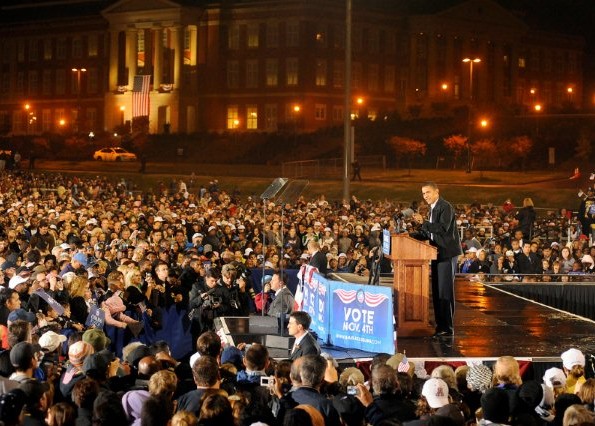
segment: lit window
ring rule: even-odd
[[[318,120],[326,120],[326,105],[322,104],[316,104],[315,107],[315,119]]]
[[[50,39],[45,39],[44,42],[44,52],[43,57],[44,55],[44,60],[51,60],[53,56],[52,44],[52,40]]]
[[[227,129],[237,129],[239,125],[239,120],[238,107],[236,106],[229,106],[227,109]]]
[[[519,68],[525,68],[526,64],[525,58],[523,57],[519,57],[518,60],[518,64]]]
[[[259,46],[259,28],[258,24],[253,24],[248,26],[247,31],[247,46],[250,48],[258,48]]]
[[[316,61],[316,86],[326,86],[327,74],[327,64],[326,60],[321,59]]]
[[[294,86],[298,84],[298,58],[288,58],[286,61],[286,84],[289,86]]]
[[[275,59],[268,59],[266,62],[266,85],[269,87],[274,87],[278,85],[278,61]]]
[[[258,111],[257,106],[253,105],[248,105],[246,109],[246,125],[247,129],[255,130],[258,129]]]
[[[89,57],[97,57],[98,55],[98,36],[94,34],[88,36],[88,52],[87,52]]]

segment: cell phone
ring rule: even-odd
[[[274,382],[274,377],[266,376],[261,376],[260,381],[260,385],[263,386],[268,386]]]
[[[204,261],[203,264],[203,266],[206,271],[210,270],[211,266],[211,261]]]
[[[150,280],[151,278],[151,273],[149,272],[148,271],[145,275],[145,280]]]
[[[357,386],[347,386],[347,394],[350,395],[354,396],[358,395],[358,393],[359,391]]]

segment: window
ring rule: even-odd
[[[28,56],[29,62],[36,62],[38,59],[38,48],[39,48],[38,44],[38,40],[33,39],[35,40],[29,40],[28,47]]]
[[[294,47],[299,45],[299,23],[295,21],[289,21],[286,25],[286,45],[289,47]]]
[[[239,88],[239,62],[235,60],[227,61],[227,84],[228,88]]]
[[[45,39],[44,42],[43,46],[44,52],[43,54],[44,60],[52,60],[53,56],[52,40],[50,39]]]
[[[58,95],[63,95],[65,94],[66,82],[66,73],[64,69],[58,69],[60,70],[56,70],[56,84],[55,88],[57,96]]]
[[[136,42],[137,40],[137,67],[142,69],[145,65],[145,34],[144,30],[139,30],[137,33]]]
[[[28,75],[27,76],[27,93],[30,95],[36,95],[39,90],[39,76],[36,71],[29,71]]]
[[[97,57],[98,55],[98,36],[95,34],[93,34],[88,36],[87,40],[88,44],[88,52],[87,50],[88,57]]]
[[[518,60],[518,67],[521,68],[525,68],[526,65],[526,61],[524,57],[519,57]]]
[[[317,120],[321,121],[326,120],[326,105],[322,104],[315,104],[315,120]]]
[[[87,93],[89,93],[94,94],[98,92],[98,70],[95,68],[90,68],[86,74],[87,78]]]
[[[16,93],[20,95],[24,95],[24,87],[25,81],[24,83],[25,78],[24,73],[21,71],[17,73],[16,89]]]
[[[41,130],[45,132],[51,131],[52,127],[52,113],[50,109],[43,109],[42,111]]]
[[[368,89],[371,91],[376,91],[378,90],[378,86],[379,68],[377,64],[370,64],[368,70]]]
[[[345,65],[343,61],[336,61],[334,62],[333,73],[333,87],[336,88],[342,88],[344,84],[344,71]]]
[[[83,45],[81,37],[74,37],[72,41],[72,57],[75,58],[82,58],[83,54]]]
[[[386,66],[385,68],[384,81],[384,91],[388,93],[393,93],[395,89],[395,67],[393,66]]]
[[[266,86],[271,87],[276,87],[278,84],[278,59],[267,59],[266,62]]]
[[[315,38],[316,46],[322,48],[327,47],[327,42],[328,44],[327,37],[327,29],[326,25],[322,24],[318,24],[316,31]]]
[[[352,70],[352,85],[354,89],[360,89],[362,84],[362,64],[360,63],[353,63]]]
[[[265,104],[265,130],[270,131],[276,131],[278,127],[278,109],[276,104]]]
[[[334,105],[332,111],[332,117],[333,121],[343,121],[343,107]]]
[[[56,44],[56,58],[59,59],[65,59],[66,57],[66,48],[67,46],[66,39],[62,38],[58,38]]]
[[[326,86],[327,82],[327,64],[326,60],[325,60],[320,59],[316,61],[316,80],[315,82],[316,86],[323,87],[321,86]]]
[[[256,105],[248,105],[246,108],[246,114],[247,112],[246,121],[246,128],[249,129],[254,130],[258,129],[258,110]]]
[[[258,60],[247,60],[246,63],[246,88],[258,88],[258,79],[259,75],[258,68]]]
[[[286,85],[290,86],[294,86],[298,84],[298,58],[287,58],[286,61]]]
[[[45,95],[51,95],[52,81],[52,71],[50,70],[45,70],[43,71],[42,80],[42,94]]]
[[[229,106],[227,109],[227,129],[237,129],[239,126],[239,122],[238,107],[234,105],[235,106]]]
[[[233,25],[229,27],[228,40],[228,48],[232,50],[236,50],[239,49],[239,43],[240,35],[239,26],[237,25]]]
[[[334,49],[340,50],[344,49],[345,45],[345,31],[343,26],[336,25],[333,29],[333,43]]]
[[[269,48],[274,48],[278,47],[278,35],[279,24],[276,22],[270,22],[267,24],[266,31],[267,31],[266,36],[266,46]]]
[[[250,48],[258,48],[259,46],[259,25],[257,24],[250,24],[247,28],[247,47]]]
[[[97,109],[95,108],[87,108],[85,114],[85,122],[82,127],[86,127],[86,130],[91,130],[96,128],[97,126]]]

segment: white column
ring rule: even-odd
[[[175,50],[174,57],[174,77],[173,82],[175,90],[181,90],[181,72],[183,64],[183,27],[176,27],[172,29],[172,36],[173,46]]]
[[[109,31],[110,41],[110,51],[109,74],[109,85],[108,89],[110,92],[116,90],[118,83],[118,71],[119,65],[118,61],[119,55],[119,31]]]
[[[159,90],[160,85],[162,82],[163,66],[162,62],[163,54],[163,30],[159,28],[159,29],[154,30],[153,34],[154,38],[154,71],[153,84],[154,90]]]
[[[126,32],[126,66],[128,70],[128,89],[132,90],[134,78],[136,74],[137,68],[137,29],[127,29]]]

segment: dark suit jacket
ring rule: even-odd
[[[426,220],[422,225],[421,229],[427,239],[433,238],[430,243],[434,246],[438,248],[438,260],[443,260],[457,256],[462,255],[462,250],[458,230],[456,224],[456,220],[455,211],[451,204],[439,197],[432,212],[431,222]]]
[[[517,257],[518,269],[518,273],[529,274],[534,274],[541,273],[541,268],[542,266],[540,261],[536,254],[531,252],[528,256],[521,252]]]
[[[328,271],[326,255],[320,251],[319,251],[314,254],[310,260],[309,265],[317,268],[320,274],[322,275],[326,275]]]
[[[314,337],[308,332],[302,340],[296,350],[291,353],[290,358],[292,361],[302,356],[307,355],[319,355],[321,352],[320,346]]]
[[[325,421],[325,426],[340,426],[341,424],[339,413],[337,411],[334,407],[331,400],[322,395],[316,389],[305,387],[300,387],[290,392],[281,398],[280,402],[281,408],[277,417],[279,419],[283,419],[286,412],[290,409],[295,407],[300,404],[309,405],[313,407],[322,414]]]

